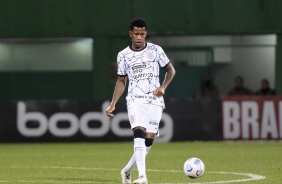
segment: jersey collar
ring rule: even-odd
[[[138,52],[144,50],[147,46],[147,42],[145,42],[145,47],[143,49],[139,50],[134,50],[132,49],[132,45],[129,46],[129,48],[133,51]]]

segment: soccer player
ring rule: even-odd
[[[134,142],[134,151],[133,155],[126,166],[121,170],[122,183],[131,183],[131,171],[136,164],[138,171],[138,179],[132,182],[136,184],[147,184],[148,182],[146,175],[146,156],[153,143],[155,136],[159,134],[159,125],[163,110],[165,107],[163,96],[166,89],[172,80],[175,74],[175,69],[160,46],[146,42],[147,31],[146,30],[146,22],[142,19],[135,19],[131,22],[129,34],[132,41],[131,45],[119,52],[117,58],[118,68],[117,72],[118,76],[115,87],[111,103],[106,110],[106,114],[110,117],[114,116],[113,112],[115,108],[116,103],[123,93],[125,89],[128,79],[128,92],[126,97],[127,103],[127,108],[130,125],[133,132]],[[162,85],[159,81],[159,72],[160,68],[164,68],[166,72]]]

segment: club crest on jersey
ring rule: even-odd
[[[152,51],[148,51],[146,52],[147,56],[148,59],[153,59],[154,57],[154,52]]]

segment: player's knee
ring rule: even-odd
[[[148,147],[152,146],[154,139],[148,138],[146,138],[145,141],[145,145]]]
[[[145,139],[146,135],[146,133],[141,129],[138,128],[134,130],[134,138],[141,138]]]

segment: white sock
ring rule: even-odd
[[[125,171],[130,172],[131,172],[131,171],[134,167],[136,164],[135,154],[133,153],[132,157],[131,158],[125,167],[124,166]],[[146,147],[146,155],[147,155],[151,147],[150,145],[150,147]]]
[[[128,172],[132,172],[131,171],[134,167],[136,163],[135,156],[134,152],[131,158],[127,164],[124,169]]]
[[[145,173],[146,167],[145,159],[146,155],[146,152],[145,139],[139,138],[135,138],[134,141],[134,154],[138,171],[139,175],[139,177],[142,176],[146,176],[146,171]]]
[[[151,147],[152,146],[148,147],[146,145],[146,155],[147,155]]]

